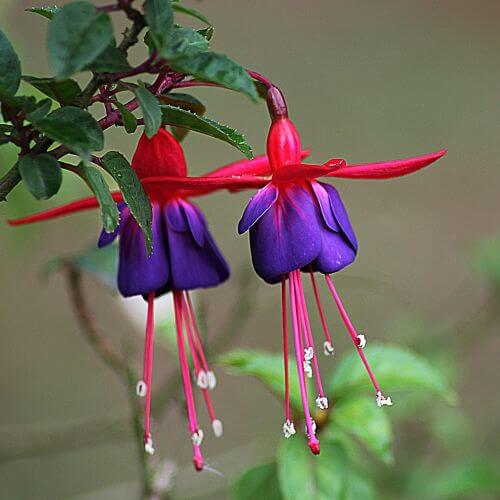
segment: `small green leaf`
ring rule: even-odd
[[[101,53],[97,57],[87,68],[97,73],[106,73],[125,72],[132,69],[127,60],[127,54],[115,46],[114,41],[113,44],[109,46]]]
[[[131,213],[143,232],[148,253],[152,252],[152,233],[151,229],[152,217],[152,211],[148,196],[146,194],[143,187],[134,171],[124,156],[117,152],[112,151],[105,154],[102,159],[104,167],[117,183],[129,208]]]
[[[137,119],[134,114],[125,107],[121,102],[115,101],[114,103],[120,112],[122,119],[124,127],[127,133],[134,133],[137,128]]]
[[[19,87],[21,75],[21,67],[19,59],[10,42],[3,32],[0,29],[0,89],[10,94],[14,95],[17,91]]]
[[[47,199],[57,193],[62,183],[62,173],[60,168],[56,159],[47,154],[41,154],[37,156],[26,155],[19,161],[19,171],[24,182],[29,191],[33,194],[34,197],[40,200]]]
[[[170,105],[190,111],[198,115],[203,115],[206,109],[203,103],[190,94],[178,93],[169,93],[158,97],[161,103]],[[188,128],[174,126],[170,126],[173,134],[177,140],[182,141],[189,132]]]
[[[163,58],[172,59],[181,56],[187,56],[207,51],[209,46],[207,39],[197,31],[191,28],[179,27],[175,27],[169,45],[163,52]]]
[[[23,76],[23,80],[31,85],[52,99],[58,102],[63,106],[71,105],[74,104],[76,99],[82,92],[80,87],[76,81],[70,79],[58,81],[52,78],[39,78],[31,76]]]
[[[426,360],[401,348],[389,346],[372,345],[365,348],[366,355],[381,387],[389,395],[391,391],[407,391],[418,390],[442,397],[449,403],[454,403],[457,399],[457,395],[448,385],[441,373],[430,365]],[[330,393],[336,395],[337,401],[346,396],[371,390],[370,381],[360,360],[357,352],[353,352],[340,362],[329,384]]]
[[[50,111],[52,103],[51,99],[43,99],[36,104],[36,108],[31,112],[27,113],[26,118],[29,122],[35,123],[44,118]]]
[[[205,117],[199,116],[184,109],[168,105],[162,105],[161,109],[163,113],[163,123],[192,130],[224,141],[240,150],[247,158],[252,159],[252,149],[248,144],[245,137],[237,131],[210,119]]]
[[[0,101],[3,103],[8,105],[8,107],[19,113],[28,113],[36,109],[37,103],[35,96],[15,96],[7,92],[0,89]],[[5,120],[9,121],[7,116],[4,115]]]
[[[32,7],[25,10],[31,12],[32,12],[40,15],[48,19],[52,19],[55,14],[60,8],[56,6],[46,6],[44,7]]]
[[[208,26],[212,26],[212,24],[204,14],[199,11],[195,9],[186,7],[177,3],[176,3],[172,6],[174,11],[180,13],[188,15],[195,18],[208,25]]]
[[[283,498],[280,492],[277,476],[277,464],[273,462],[266,464],[262,464],[245,471],[237,480],[232,489],[232,498],[235,500],[253,500],[257,499],[264,500],[280,500]]]
[[[170,65],[175,69],[179,71],[193,76],[200,79],[220,84],[226,88],[245,93],[255,102],[257,99],[257,92],[253,81],[243,67],[235,62],[225,55],[212,52],[199,52],[191,55],[178,57],[169,61]]]
[[[150,29],[151,39],[159,55],[163,55],[164,50],[168,47],[174,27],[172,5],[171,0],[146,0],[144,8],[147,23]]]
[[[282,356],[261,351],[253,350],[244,350],[242,349],[229,352],[218,358],[218,364],[222,365],[229,368],[228,372],[238,375],[252,376],[256,378],[260,381],[277,396],[282,399],[284,398],[284,377],[283,360]],[[297,409],[301,409],[301,403],[297,373],[294,366],[291,362],[289,365],[290,381],[290,397],[292,406]]]
[[[391,449],[392,437],[392,433],[391,424],[387,412],[377,407],[375,402],[369,399],[356,397],[341,400],[336,404],[332,415],[330,424],[341,429],[359,439],[363,444],[383,461],[388,464],[393,463],[394,459]]]
[[[153,137],[157,133],[162,121],[162,111],[156,97],[147,89],[141,85],[134,89],[134,92],[141,108],[143,112],[144,123],[146,136],[149,138]]]
[[[104,230],[109,233],[113,232],[119,224],[119,212],[115,202],[113,199],[108,186],[104,178],[97,168],[81,163],[78,167],[77,172],[80,177],[85,181],[96,197],[99,203],[101,209],[101,213]]]
[[[49,55],[54,72],[58,80],[63,80],[92,63],[113,41],[113,28],[108,14],[96,11],[94,5],[85,1],[78,1],[66,5],[56,12],[49,26],[48,39],[48,47]]]
[[[88,160],[92,151],[102,151],[104,144],[104,138],[102,130],[94,118],[87,112],[79,108],[71,106],[67,106],[55,110],[46,117],[37,123],[37,128],[53,140],[60,142],[66,146],[83,159]]]

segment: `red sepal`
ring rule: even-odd
[[[280,183],[281,182],[291,182],[304,179],[312,179],[325,176],[330,174],[334,171],[340,169],[346,165],[345,161],[342,159],[333,159],[323,165],[314,165],[301,163],[296,165],[291,165],[281,168],[274,173],[272,178],[274,182]]]

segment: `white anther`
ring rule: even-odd
[[[286,420],[283,425],[283,431],[285,438],[289,439],[292,435],[296,434],[296,432],[294,424],[291,420]]]
[[[335,354],[335,350],[333,346],[330,341],[325,341],[323,344],[323,349],[325,356],[332,356]]]
[[[206,372],[207,377],[207,381],[208,389],[211,390],[215,389],[217,382],[216,377],[213,371],[210,370]]]
[[[200,370],[196,378],[196,383],[199,388],[203,389],[207,389],[208,385],[208,379],[207,374],[204,370]]]
[[[314,352],[313,347],[308,347],[304,349],[304,359],[305,361],[309,361],[313,359],[314,355]]]
[[[155,450],[153,446],[153,442],[151,437],[149,437],[146,442],[145,445],[145,452],[150,455],[153,455],[155,452]]]
[[[392,397],[386,397],[380,392],[378,392],[377,395],[376,402],[378,407],[387,406],[392,406],[393,404],[391,398]]]
[[[142,380],[141,380],[137,382],[136,388],[136,392],[137,396],[141,397],[145,397],[147,393],[147,384]]]
[[[221,437],[223,433],[223,425],[221,421],[217,419],[214,419],[212,422],[212,429],[215,436],[216,437]]]
[[[317,427],[316,422],[312,419],[310,420],[311,424],[311,428],[314,436],[316,433]],[[309,436],[309,431],[307,425],[305,427],[305,433],[308,438],[311,438],[310,434]]]
[[[195,445],[200,446],[203,440],[204,436],[203,430],[201,429],[199,429],[193,433],[191,437],[192,441]]]
[[[303,366],[304,371],[305,375],[309,378],[312,378],[313,374],[312,368],[310,362],[308,361],[304,361]]]
[[[361,334],[359,334],[357,335],[358,343],[358,347],[363,349],[366,345],[367,341],[365,335]]]
[[[318,396],[315,401],[318,408],[322,410],[324,410],[328,409],[328,398],[323,396],[324,397]]]

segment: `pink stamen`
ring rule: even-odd
[[[312,418],[309,410],[308,401],[306,382],[302,363],[303,353],[299,327],[299,317],[296,305],[297,301],[295,284],[293,279],[289,279],[290,295],[290,301],[292,316],[292,322],[294,337],[294,342],[296,362],[299,380],[300,391],[306,426],[309,435],[308,446],[314,454],[319,454],[319,441],[315,435],[312,423]],[[300,271],[295,271],[289,274],[291,275],[296,272]]]
[[[197,418],[190,376],[190,372],[185,349],[183,330],[182,307],[182,292],[174,291],[174,306],[176,326],[179,359],[181,370],[188,414],[189,428],[191,434],[191,438],[193,442],[193,462],[196,470],[199,471],[203,469],[204,459],[201,453],[200,444],[202,437],[201,431],[198,426]]]
[[[321,321],[322,327],[326,341],[328,341],[332,346],[332,341],[330,333],[328,327],[326,316],[323,309],[320,298],[319,292],[313,272],[310,273],[312,285],[317,306]]]
[[[282,314],[283,336],[283,355],[284,367],[285,389],[285,417],[286,421],[291,421],[290,397],[289,378],[289,371],[288,348],[288,330],[287,317],[286,294],[286,277],[282,276],[281,284],[282,298]]]
[[[153,352],[154,350],[154,306],[155,292],[150,292],[148,295],[148,304],[146,328],[146,332],[144,356],[143,379],[146,386],[145,417],[145,425],[144,440],[146,446],[151,439],[151,421],[150,417],[151,411],[152,381]]]
[[[185,290],[185,299],[187,303],[187,309],[189,313],[190,322],[195,335],[194,336],[196,343],[197,350],[200,357],[202,366],[206,372],[210,371],[208,363],[204,352],[200,334],[193,308],[189,293]]]
[[[368,362],[366,357],[359,343],[358,333],[356,331],[344,307],[331,278],[329,275],[325,275],[326,281],[332,296],[336,304],[343,321],[350,335],[360,357],[363,363],[373,385],[377,394],[382,392],[381,391],[380,387]]]
[[[298,309],[309,346],[313,348],[314,354],[312,359],[313,367],[317,389],[320,397],[324,398],[325,394],[322,383],[317,358],[314,347],[314,341],[308,315],[307,305],[305,300],[300,273],[298,270],[295,276],[297,289]]]

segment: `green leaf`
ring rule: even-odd
[[[189,56],[200,52],[204,52],[208,50],[209,45],[208,41],[204,36],[194,29],[182,27],[176,27],[173,32],[171,40],[167,48],[163,52],[163,58],[172,59],[181,56]]]
[[[380,385],[387,395],[392,391],[424,391],[441,397],[451,404],[456,403],[457,395],[448,385],[443,375],[424,359],[406,350],[396,347],[371,345],[364,350]],[[358,355],[355,351],[342,359],[329,383],[329,392],[336,395],[337,401],[344,397],[363,392],[368,392],[371,388],[370,380]]]
[[[119,212],[115,202],[113,199],[108,186],[104,178],[97,168],[81,163],[78,167],[77,172],[80,177],[85,181],[96,197],[99,203],[101,209],[101,213],[104,230],[109,233],[113,232],[119,224]]]
[[[170,93],[163,95],[157,97],[163,104],[167,104],[187,110],[199,115],[203,115],[206,109],[203,103],[190,94],[178,93]],[[182,141],[189,132],[188,128],[174,126],[171,126],[172,132],[178,141]]]
[[[74,104],[76,99],[82,92],[80,87],[76,81],[70,79],[58,81],[52,78],[39,78],[31,76],[23,76],[23,80],[31,85],[52,99],[58,102],[63,106]]]
[[[195,131],[224,141],[240,150],[247,158],[252,159],[252,150],[246,141],[246,138],[235,130],[231,128],[205,117],[199,116],[184,109],[178,107],[167,105],[162,105],[161,109],[163,113],[163,123],[180,127]]]
[[[35,96],[15,96],[7,92],[0,89],[0,101],[3,103],[8,105],[8,107],[19,113],[28,113],[36,109],[37,102]],[[9,121],[6,115],[4,115],[5,120]]]
[[[214,34],[214,27],[212,26],[210,26],[204,29],[198,30],[198,33],[205,37],[209,42],[212,38]]]
[[[49,55],[54,72],[58,80],[63,80],[92,63],[113,41],[113,28],[108,14],[96,11],[95,7],[90,3],[85,1],[79,1],[67,4],[56,12],[49,26],[48,39],[48,47]]]
[[[0,89],[13,95],[16,93],[19,87],[21,76],[21,67],[19,59],[10,42],[3,32],[0,29]]]
[[[97,73],[104,73],[125,72],[132,69],[128,62],[126,53],[115,46],[114,41],[113,44],[109,46],[101,53],[97,57],[87,68]]]
[[[24,182],[29,191],[33,194],[34,197],[40,200],[49,198],[58,192],[62,182],[62,174],[61,169],[58,164],[57,160],[48,154],[41,154],[37,156],[26,155],[19,161],[19,171]]]
[[[199,11],[195,9],[186,7],[177,3],[172,6],[174,11],[180,13],[193,17],[208,25],[209,27],[213,25],[212,24],[204,14]]]
[[[277,464],[273,462],[266,464],[262,464],[245,471],[237,480],[232,489],[232,493],[231,497],[235,500],[253,500],[257,499],[264,500],[280,500],[283,498],[280,492],[279,485],[277,478]]]
[[[339,443],[334,444],[326,443],[321,443],[321,455],[313,457],[305,441],[297,435],[289,439],[282,441],[278,457],[278,476],[283,497],[287,500],[309,499],[320,500],[344,499],[347,491],[349,470],[347,453]]]
[[[242,66],[238,64],[225,55],[212,52],[201,52],[186,56],[182,56],[169,61],[171,67],[181,72],[192,75],[197,78],[208,81],[220,84],[227,88],[244,93],[250,97],[253,101],[257,101],[257,92],[253,81]]]
[[[141,85],[133,89],[143,113],[144,123],[146,136],[149,138],[153,137],[157,133],[162,121],[162,111],[156,97],[147,89]]]
[[[32,12],[40,15],[48,19],[52,19],[54,15],[60,8],[56,6],[46,6],[44,7],[32,7],[25,10],[31,12]]]
[[[341,429],[355,437],[384,462],[388,464],[393,464],[394,458],[391,450],[392,436],[391,424],[387,412],[382,409],[377,407],[375,402],[369,399],[356,397],[341,400],[335,405],[329,425],[331,425]]]
[[[105,154],[102,159],[104,167],[117,183],[129,208],[131,213],[143,232],[148,253],[152,252],[152,233],[151,229],[152,217],[152,211],[148,196],[146,194],[143,187],[134,171],[124,156],[114,150]]]
[[[83,159],[88,160],[92,151],[102,151],[104,144],[104,138],[102,130],[94,118],[87,112],[79,108],[71,106],[67,106],[55,110],[46,117],[37,123],[37,128],[53,140],[60,142],[66,146]]]
[[[228,367],[230,373],[255,377],[260,381],[277,396],[282,399],[284,398],[284,379],[283,360],[282,356],[255,350],[245,350],[241,349],[232,351],[218,358],[218,364]],[[289,365],[290,381],[290,398],[292,406],[297,409],[301,409],[301,403],[297,373],[294,366],[291,362]]]
[[[26,118],[29,122],[35,123],[44,118],[50,111],[53,102],[49,99],[42,99],[41,101],[37,102],[36,107],[33,111],[27,113]]]
[[[173,14],[171,0],[146,0],[144,8],[147,23],[150,29],[151,39],[159,55],[163,55],[164,50],[168,47],[174,27],[173,20]]]
[[[120,112],[122,119],[124,127],[127,133],[134,133],[137,128],[137,119],[134,114],[125,107],[121,102],[115,101],[114,103]]]

